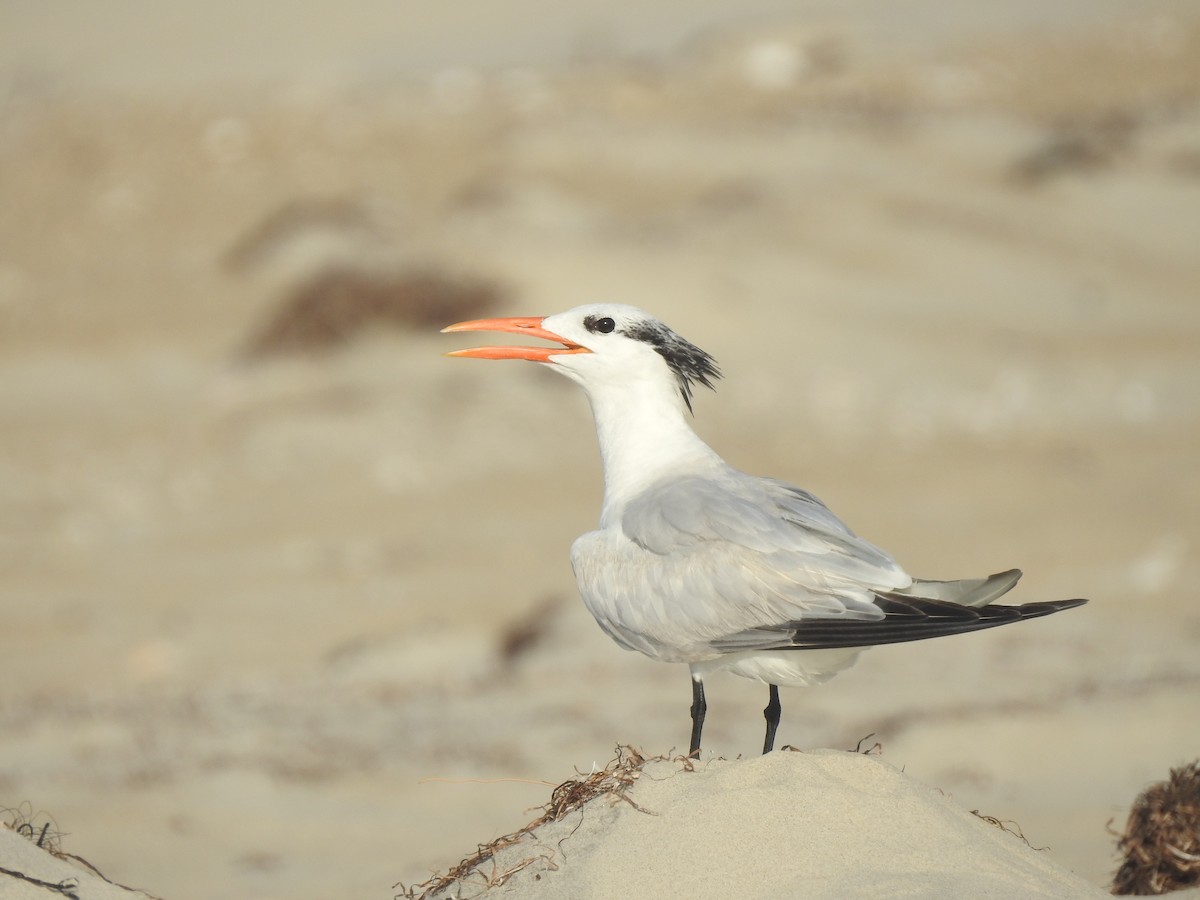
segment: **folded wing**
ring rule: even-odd
[[[604,629],[622,644],[665,660],[717,654],[711,641],[758,628],[823,618],[881,620],[885,614],[876,604],[877,592],[907,588],[913,581],[888,554],[855,535],[814,496],[773,480],[753,478],[731,470],[720,475],[686,476],[667,480],[643,492],[623,511],[619,529],[610,527],[581,537],[572,550],[572,561],[585,602]]]
[[[889,594],[880,596],[877,602],[886,615],[880,621],[858,621],[811,620],[754,629],[712,641],[713,648],[725,652],[748,650],[829,649],[873,646],[918,640],[985,629],[1047,615],[1082,605],[1088,601],[1081,599],[1031,603],[1018,606],[986,606],[977,609],[945,601]]]

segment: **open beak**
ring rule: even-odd
[[[519,359],[546,363],[553,356],[568,354],[587,353],[591,351],[541,327],[543,317],[517,317],[473,320],[454,324],[442,329],[442,333],[461,332],[480,332],[485,331],[514,333],[558,343],[559,347],[499,346],[473,348],[449,352],[446,356],[488,359]]]

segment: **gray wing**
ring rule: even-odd
[[[756,478],[729,469],[715,476],[686,476],[661,482],[637,497],[623,512],[619,526],[583,536],[573,548],[572,559],[583,598],[597,620],[619,643],[660,659],[693,660],[731,649],[779,643],[778,627],[808,619],[882,620],[884,613],[875,603],[877,592],[907,588],[913,582],[888,553],[856,536],[814,495],[776,480]]]
[[[774,479],[752,477],[732,470],[718,478],[690,476],[665,481],[643,493],[627,507],[621,521],[622,532],[635,544],[662,557],[721,547],[727,551],[750,551],[758,556],[760,574],[770,571],[784,576],[793,587],[788,593],[802,605],[815,599],[807,595],[871,596],[875,590],[906,588],[912,580],[888,553],[857,536],[813,494]]]

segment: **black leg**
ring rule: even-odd
[[[764,710],[764,715],[767,724],[763,752],[765,754],[773,750],[774,741],[781,714],[781,708],[778,690],[778,686],[770,684],[770,697],[768,705]]]
[[[692,688],[693,702],[691,707],[692,729],[688,757],[699,757],[701,735],[707,707],[705,699],[703,685],[700,679],[692,678]]]

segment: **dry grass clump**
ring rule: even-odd
[[[1125,857],[1114,879],[1112,893],[1119,895],[1157,895],[1200,885],[1200,759],[1188,765],[1172,770],[1167,781],[1155,784],[1138,796],[1130,813],[1124,832],[1118,839],[1118,849]]]
[[[31,804],[26,801],[15,807],[0,807],[0,826],[6,827],[28,839],[40,847],[56,855],[61,854],[61,840],[62,834],[53,818],[43,812],[34,812]]]
[[[981,813],[977,808],[970,811],[972,815],[993,826],[1020,839],[1026,846],[1035,851],[1042,851],[1048,849],[1045,847],[1034,847],[1024,834],[1020,825],[1013,820],[1002,820],[996,817]]]
[[[400,884],[401,892],[397,896],[406,900],[427,900],[457,882],[470,878],[478,879],[481,887],[501,886],[518,872],[543,858],[552,868],[554,864],[542,853],[536,853],[502,870],[494,861],[495,856],[501,851],[520,842],[542,825],[559,821],[599,797],[611,796],[627,803],[640,812],[656,814],[639,806],[627,796],[627,792],[637,779],[647,763],[668,760],[666,756],[647,758],[632,747],[618,745],[614,758],[601,770],[565,781],[555,788],[541,815],[523,827],[483,845],[448,871],[419,884],[406,887]],[[680,759],[690,771],[693,760]],[[484,873],[483,866],[489,862],[493,863],[491,870]]]
[[[77,863],[108,884],[153,900],[161,900],[157,895],[113,881],[82,856],[63,851],[61,844],[62,833],[52,817],[42,812],[34,812],[31,804],[26,801],[15,807],[0,807],[0,827],[9,829],[26,838],[56,858]],[[56,882],[49,882],[16,870],[0,867],[0,875],[28,883],[54,894],[79,900],[80,896],[78,879],[72,877]],[[7,896],[1,888],[0,894]]]
[[[301,282],[284,299],[276,314],[250,339],[243,354],[252,360],[285,353],[319,352],[340,346],[370,329],[384,327],[422,329],[439,328],[452,321],[479,317],[496,307],[504,291],[494,282],[447,272],[431,266],[392,271],[333,264]]]

